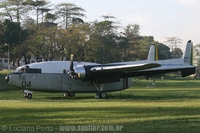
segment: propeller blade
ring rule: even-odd
[[[73,60],[74,56],[75,55],[71,54],[70,61],[70,71],[74,71],[73,68]]]

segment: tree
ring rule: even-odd
[[[155,44],[156,44],[158,43],[154,41],[154,37],[152,36],[143,36],[139,38],[138,41],[138,46],[136,47],[138,47],[137,51],[134,51],[138,54],[136,54],[137,60],[146,60],[148,55],[150,45]]]
[[[62,42],[61,44],[64,44],[65,52],[66,57],[67,55],[67,59],[69,59],[70,55],[71,54],[75,54],[75,59],[79,61],[84,61],[85,59],[86,42],[88,38],[89,29],[89,25],[84,23],[82,24],[74,24],[70,25],[67,29],[63,30],[62,31],[63,34],[61,38]]]
[[[28,18],[24,19],[23,23],[21,23],[21,27],[24,29],[28,30],[29,34],[34,34],[35,33],[37,29],[37,25],[35,20],[33,18],[27,17]]]
[[[21,28],[20,23],[12,22],[9,20],[5,20],[2,24],[2,29],[3,31],[1,43],[2,47],[3,48],[7,51],[9,50],[11,54],[9,55],[11,55],[11,59],[14,58],[16,59],[22,57],[22,55],[15,56],[17,55],[14,53],[13,52],[14,48],[19,45],[23,43],[23,42],[26,38],[27,33],[26,32],[26,31]],[[7,44],[7,46],[4,45]]]
[[[127,55],[126,60],[138,60],[139,58],[138,53],[139,49],[141,49],[140,47],[139,40],[141,37],[139,35],[140,26],[137,24],[130,24],[124,29],[124,33],[123,33],[128,40],[129,43],[128,44],[129,46],[127,50]]]
[[[22,29],[26,30],[26,40],[22,41],[24,42],[19,46],[21,47],[17,47],[21,53],[24,57],[25,64],[29,64],[30,62],[31,57],[33,56],[33,52],[31,48],[31,44],[32,45],[36,46],[35,45],[33,42],[33,37],[36,33],[37,29],[37,26],[35,20],[31,18],[26,18],[28,19],[25,19],[21,25]]]
[[[121,35],[120,35],[117,40],[118,48],[119,50],[120,48],[119,52],[120,56],[118,59],[120,59],[117,61],[121,61],[124,62],[128,60],[129,46],[129,41],[125,36]]]
[[[104,63],[115,62],[121,59],[119,57],[120,51],[118,43],[119,41],[118,35],[116,31],[118,26],[115,25],[115,22],[114,22],[110,20],[104,20],[99,22],[97,21],[93,22],[90,26],[89,39],[86,43],[86,54],[85,58],[87,61],[91,61],[100,63]]]
[[[4,26],[2,21],[0,21],[0,56],[3,57],[5,53],[5,49],[6,49],[4,45],[4,41],[3,36],[4,38],[4,31],[3,33],[4,29]]]
[[[194,55],[197,59],[197,63],[196,72],[196,76],[199,77],[200,75],[200,44],[196,44],[198,45],[195,45],[193,51]]]
[[[35,56],[37,60],[37,61],[41,61],[43,59],[47,61],[48,60],[52,60],[56,58],[57,54],[56,51],[57,53],[56,46],[55,40],[57,29],[56,27],[50,27],[48,28],[44,27],[39,29],[38,29],[35,34],[34,33],[32,37],[31,38],[32,40],[30,48],[32,49],[33,56],[34,54]]]
[[[161,43],[157,43],[158,49],[158,59],[160,60],[169,59],[173,58],[171,56],[170,48],[167,46]]]
[[[56,26],[47,28],[45,27],[39,29],[32,39],[32,43],[31,48],[35,56],[40,55],[40,58],[42,58],[46,60],[56,60],[60,59],[63,60],[63,57],[67,57],[68,60],[70,56],[70,54],[75,54],[76,60],[84,60],[84,44],[87,38],[88,33],[87,32],[87,25],[83,24],[78,24],[80,25],[71,25],[67,28],[69,29],[58,29]]]
[[[7,17],[12,21],[16,20],[16,21],[20,23],[20,20],[24,18],[22,17],[26,17],[27,15],[28,10],[29,10],[31,9],[23,5],[23,1],[25,0],[2,0],[0,4],[0,8],[4,10],[0,13],[1,16]]]
[[[45,15],[45,21],[50,22],[54,22],[56,20],[56,16],[54,14],[48,13]]]
[[[42,15],[42,21],[40,22],[43,22],[43,13],[46,12],[50,11],[51,10],[46,7],[45,6],[49,4],[46,0],[35,0],[37,1],[29,0],[25,0],[27,1],[23,2],[23,5],[27,5],[33,7],[36,11],[36,15],[37,29],[39,28],[39,16]]]
[[[194,48],[193,53],[194,51],[194,56],[199,57],[200,59],[200,44],[198,44],[194,46]]]
[[[136,39],[139,35],[140,27],[138,24],[129,24],[129,26],[128,24],[124,30],[125,30],[125,33],[123,33],[127,36],[126,37],[131,39],[132,40]]]
[[[70,3],[60,3],[62,4],[58,4],[56,7],[56,10],[55,15],[57,19],[61,19],[62,20],[60,21],[65,23],[65,29],[67,29],[70,24],[75,23],[79,23],[81,22],[82,24],[83,20],[80,18],[85,17],[85,14],[81,13],[86,11],[83,8],[79,7],[74,4]]]
[[[174,48],[171,53],[172,53],[172,58],[181,58],[183,55],[183,53],[181,49],[179,48]]]
[[[172,52],[174,49],[179,47],[179,44],[182,44],[182,40],[180,38],[176,37],[167,37],[165,42],[164,43],[168,45],[169,45],[169,46],[171,49]]]
[[[3,30],[4,30],[3,22],[1,20],[0,23],[0,44],[4,43],[3,42],[3,38],[2,38],[4,34]]]

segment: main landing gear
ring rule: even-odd
[[[107,93],[105,91],[101,91],[97,93],[96,92],[95,98],[106,98],[107,97]]]
[[[64,97],[69,96],[70,97],[74,97],[75,95],[75,93],[73,92],[66,92],[65,94],[64,92]]]
[[[98,92],[98,94],[97,92],[95,98],[106,98],[107,97],[107,93],[104,91],[103,90],[103,84],[100,84],[100,90],[97,85],[93,80],[93,83],[95,86]]]

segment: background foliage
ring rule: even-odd
[[[0,3],[0,15],[2,19],[0,21],[0,38],[1,56],[8,51],[8,46],[10,47],[11,61],[17,61],[23,56],[26,64],[30,63],[31,56],[34,56],[38,61],[45,60],[63,60],[64,58],[69,59],[71,53],[75,54],[75,59],[79,61],[90,61],[100,63],[106,63],[119,61],[142,60],[147,58],[148,50],[151,44],[155,44],[158,45],[159,53],[159,59],[180,58],[183,54],[183,53],[177,44],[181,43],[181,39],[174,37],[168,37],[166,43],[169,46],[154,40],[154,36],[140,36],[140,24],[129,24],[123,28],[118,20],[113,16],[102,16],[100,20],[96,20],[93,22],[87,22],[83,19],[87,16],[84,14],[85,10],[79,6],[71,3],[61,3],[57,5],[53,5],[45,0],[2,0]]]

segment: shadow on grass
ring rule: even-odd
[[[48,96],[44,97],[44,99],[51,100],[87,100],[92,99],[107,100],[105,99],[110,100],[115,100],[113,99],[120,100],[118,99],[123,100],[175,100],[192,99],[200,99],[200,96],[195,96],[179,95],[173,95],[157,96],[159,95],[153,96],[146,96],[126,94],[120,95],[116,95],[112,94],[114,95],[108,95],[108,97],[103,99],[101,98],[95,98],[95,96],[94,95],[83,96],[82,95],[73,97],[54,96]],[[38,100],[40,99],[42,98],[38,98]]]
[[[156,88],[144,89],[140,88],[142,89],[130,89],[118,92],[110,92],[106,93],[109,95],[104,99],[119,99],[124,100],[122,99],[137,100],[174,100],[193,99],[200,99],[200,88],[194,89],[169,89],[171,90],[165,89],[158,89]],[[71,100],[92,99],[96,98],[95,97],[95,93],[84,94],[78,93],[77,93],[75,97],[64,97],[60,95],[61,96],[46,96],[45,99],[54,100],[62,100],[66,99]]]
[[[123,125],[123,131],[126,132],[173,132],[180,131],[184,132],[195,131],[199,128],[200,120],[199,111],[200,113],[200,108],[186,107],[166,107],[162,106],[146,107],[127,107],[122,105],[121,107],[106,107],[102,105],[98,106],[97,104],[92,107],[60,107],[52,107],[46,106],[43,108],[27,108],[2,108],[0,111],[1,116],[0,121],[1,125],[8,125],[17,126],[21,125],[26,126],[35,126],[39,125],[46,126],[74,125],[87,125],[91,124],[96,125]],[[41,106],[40,104],[37,106]]]
[[[64,98],[63,93],[55,93],[37,92],[33,92],[33,96],[31,100],[36,100],[40,101],[49,100],[71,101],[76,100],[99,100],[103,101],[110,100],[133,100],[131,101],[138,100],[142,100],[146,101],[153,100],[151,101],[160,100],[176,100],[195,99],[200,99],[200,88],[196,89],[189,90],[185,89],[169,89],[171,90],[165,89],[151,89],[153,88],[147,89],[132,89],[134,88],[126,90],[119,92],[110,92],[106,93],[108,94],[107,98],[103,99],[95,99],[95,93],[76,93],[76,96],[74,97],[65,97]],[[0,91],[0,100],[25,100],[24,95],[20,90],[14,90],[10,91]]]

